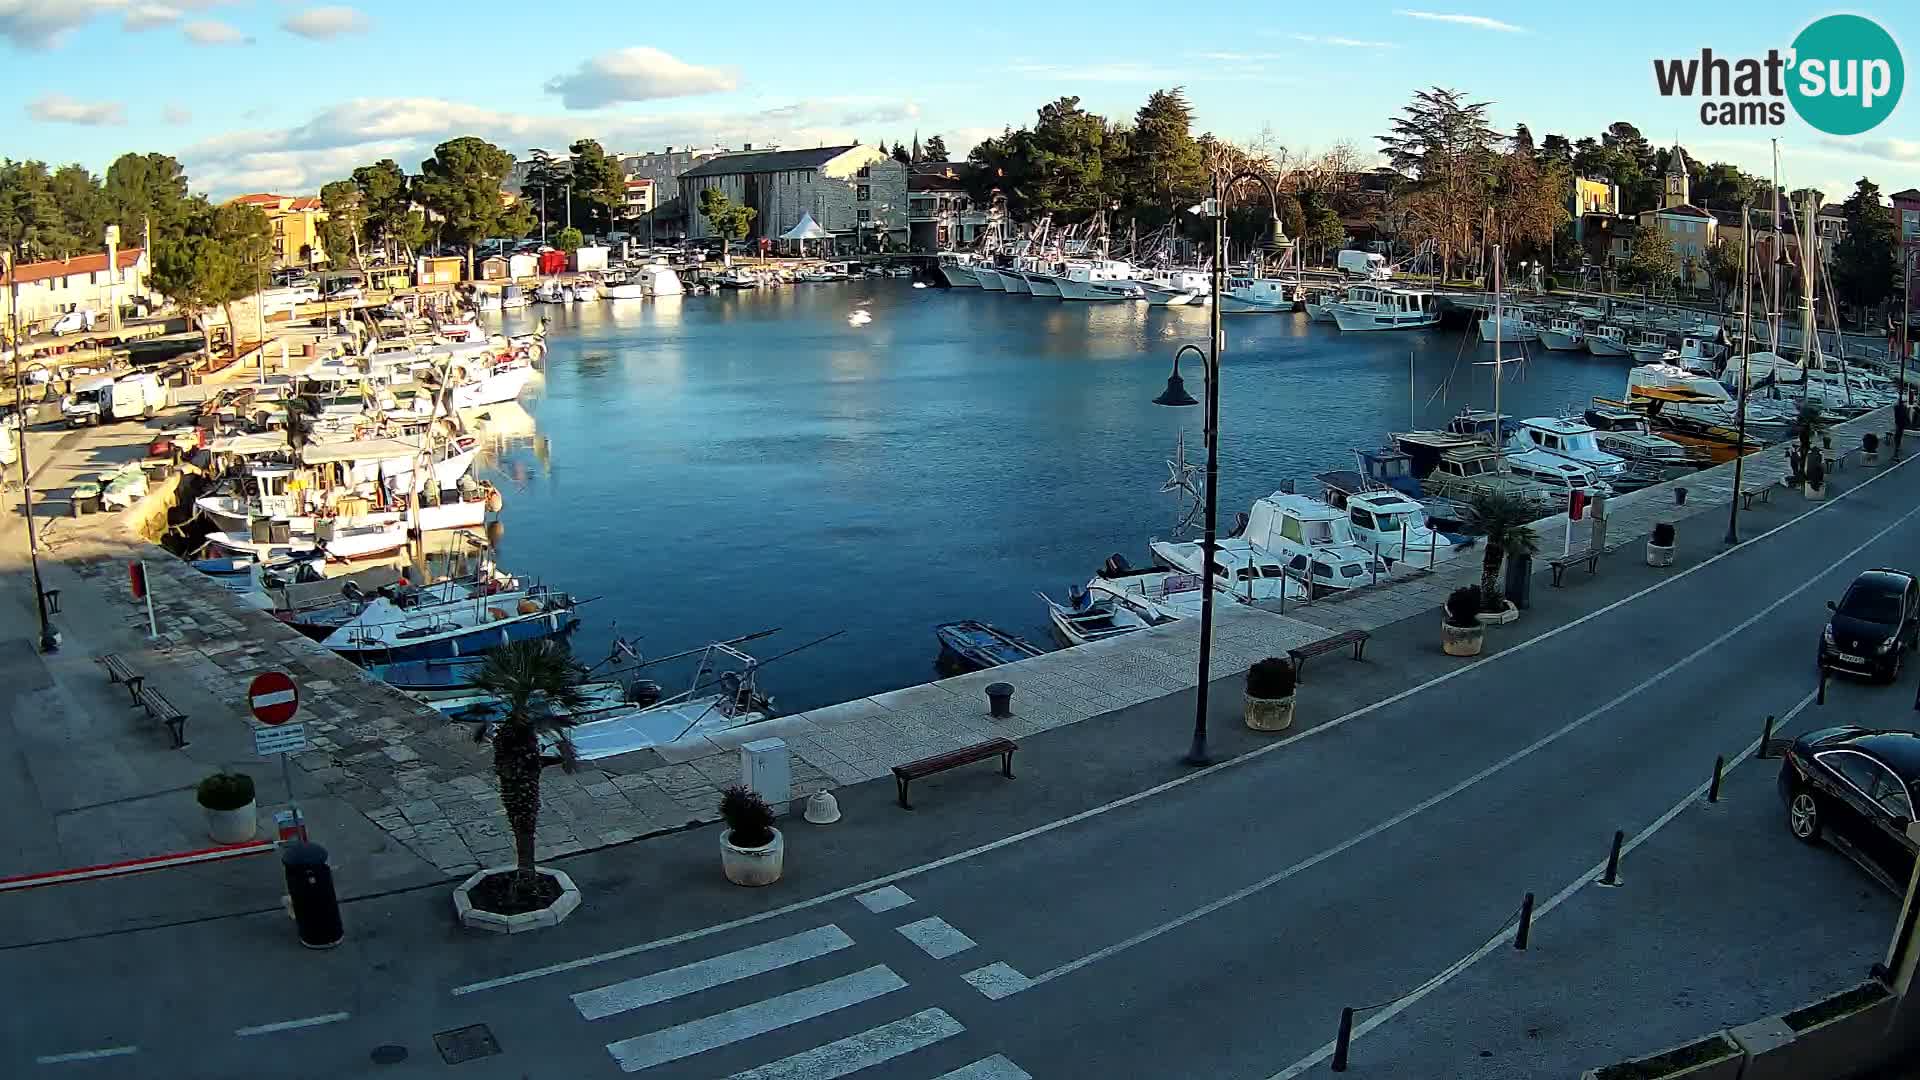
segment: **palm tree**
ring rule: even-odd
[[[1796,481],[1805,476],[1807,463],[1811,455],[1813,438],[1826,426],[1821,403],[1803,397],[1800,401],[1795,415],[1791,423],[1791,429],[1797,449],[1790,453],[1791,479]]]
[[[490,651],[474,680],[475,688],[491,694],[505,707],[505,714],[479,737],[491,737],[500,796],[513,835],[516,857],[515,892],[523,892],[536,887],[535,837],[541,801],[541,772],[546,764],[555,763],[570,771],[574,762],[568,731],[586,700],[581,685],[587,673],[562,644],[549,640],[513,642]],[[557,758],[542,754],[541,737],[552,736],[557,744]]]
[[[1482,492],[1474,495],[1463,509],[1465,519],[1470,527],[1484,534],[1485,547],[1481,588],[1484,610],[1496,610],[1500,597],[1496,581],[1504,557],[1531,555],[1537,550],[1537,538],[1529,526],[1536,515],[1530,504],[1517,496],[1496,492]]]

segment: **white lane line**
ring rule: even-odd
[[[1207,767],[1187,772],[1154,787],[943,857],[767,911],[657,939],[455,987],[450,994],[460,997],[619,959],[756,924],[857,895],[976,858],[1165,794],[1228,769],[1235,768],[1284,750],[1299,741],[1329,732],[1491,664],[1512,656],[1674,584],[1809,517],[1843,503],[1850,496],[1920,458],[1920,454],[1888,466],[1864,482],[1768,530],[1596,610],[1495,653],[1326,722]]]
[[[1030,1075],[1003,1055],[996,1054],[941,1075],[935,1080],[1033,1080]]]
[[[897,931],[937,961],[974,948],[976,942],[938,916],[926,918],[898,927]]]
[[[1354,1027],[1349,1041],[1356,1041],[1415,1005],[1487,955],[1503,947],[1510,947],[1512,931],[1504,928],[1486,942],[1414,992],[1379,1011]],[[1649,840],[1687,808],[1704,798],[1711,784],[1710,780],[1695,788],[1622,846],[1623,857]],[[1606,861],[1602,860],[1543,903],[1535,907],[1533,917],[1536,922],[1584,888],[1597,881],[1605,872]],[[1329,1043],[1272,1076],[1267,1080],[1292,1080],[1333,1055],[1336,1044]],[[1778,722],[1776,731],[1785,731],[1794,718],[1817,699],[1817,690],[1800,699]],[[1754,739],[1729,762],[1726,771],[1731,771],[1760,749],[1760,739]]]
[[[833,1080],[921,1049],[965,1031],[964,1026],[943,1010],[933,1007],[902,1019],[735,1074],[729,1080]]]
[[[913,903],[913,897],[896,887],[890,885],[870,892],[861,894],[854,898],[870,911],[877,914],[882,913]]]
[[[571,995],[571,999],[584,1019],[591,1021],[759,975],[851,947],[854,942],[835,925],[829,925],[650,975]]]
[[[121,1046],[101,1049],[40,1056],[35,1059],[37,1064],[50,1065],[131,1055],[138,1053],[138,1046]]]
[[[1916,506],[1825,568],[1809,575],[1805,581],[1733,627],[1597,707],[1452,786],[1396,814],[1343,841],[1249,885],[1114,944],[1031,977],[1030,986],[1038,986],[1166,934],[1286,880],[1348,850],[1452,798],[1583,727],[1649,689],[1665,682],[1672,674],[1711,653],[1817,583],[1827,574],[1851,559],[1920,512]]]
[[[634,1072],[671,1062],[824,1015],[906,987],[906,981],[882,964],[848,975],[641,1036],[607,1043],[607,1049],[623,1072]]]
[[[1029,984],[1028,978],[1005,962],[997,962],[965,973],[961,978],[990,1000],[999,1000],[1024,990]]]
[[[250,1037],[290,1030],[319,1026],[349,1020],[350,1012],[336,1012],[297,1019],[235,1029],[234,1035],[240,1037]]]

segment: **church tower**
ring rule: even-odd
[[[1663,209],[1690,204],[1690,181],[1687,157],[1677,143],[1673,148],[1664,182],[1664,194]]]

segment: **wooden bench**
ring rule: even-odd
[[[138,704],[144,677],[133,671],[127,663],[116,654],[106,654],[96,658],[106,669],[112,684],[126,684],[130,693],[130,704]]]
[[[150,717],[163,723],[168,729],[174,748],[185,747],[184,728],[187,716],[170,703],[158,690],[143,686],[137,693],[137,703],[144,708]]]
[[[1364,648],[1370,636],[1369,632],[1358,630],[1350,630],[1304,645],[1289,649],[1288,655],[1293,664],[1296,682],[1301,681],[1301,674],[1305,661],[1312,657],[1335,651],[1346,646],[1352,646],[1352,658],[1356,661],[1363,659]]]
[[[1584,562],[1590,575],[1597,572],[1597,564],[1602,552],[1596,549],[1582,547],[1573,550],[1563,557],[1554,558],[1549,561],[1552,586],[1562,587],[1564,573],[1570,567]]]
[[[1743,509],[1751,511],[1755,502],[1770,503],[1771,495],[1777,485],[1773,483],[1751,485],[1742,489],[1739,494],[1743,504]]]
[[[1001,760],[1002,776],[1012,779],[1011,760],[1014,752],[1018,749],[1017,744],[1005,738],[996,737],[979,743],[896,766],[892,770],[898,786],[898,803],[904,809],[913,810],[908,798],[910,781],[998,756]]]

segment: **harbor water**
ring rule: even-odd
[[[1206,343],[1206,310],[1070,303],[880,279],[662,299],[542,306],[504,315],[504,330],[519,334],[548,319],[545,377],[523,400],[537,434],[502,445],[476,472],[506,492],[499,555],[505,567],[598,599],[583,609],[578,652],[597,658],[617,633],[656,656],[777,625],[784,632],[751,647],[763,658],[839,629],[845,634],[766,669],[761,685],[788,712],[931,680],[938,622],[983,619],[1047,646],[1047,619],[1036,589],[1061,597],[1116,552],[1145,565],[1149,538],[1168,538],[1181,508],[1162,488],[1181,431],[1190,461],[1202,465],[1201,409],[1156,407],[1178,345]],[[1462,406],[1491,407],[1493,350],[1470,332],[1346,333],[1300,315],[1227,315],[1221,391],[1221,524],[1288,481],[1315,494],[1314,472],[1354,467],[1353,448],[1381,446],[1389,431],[1440,426]],[[1581,353],[1554,354],[1532,345],[1527,364],[1507,366],[1501,409],[1516,416],[1554,414],[1625,393],[1626,364]],[[1202,396],[1202,367],[1190,353],[1184,371],[1190,394]],[[873,318],[857,326],[847,316],[863,305]]]

